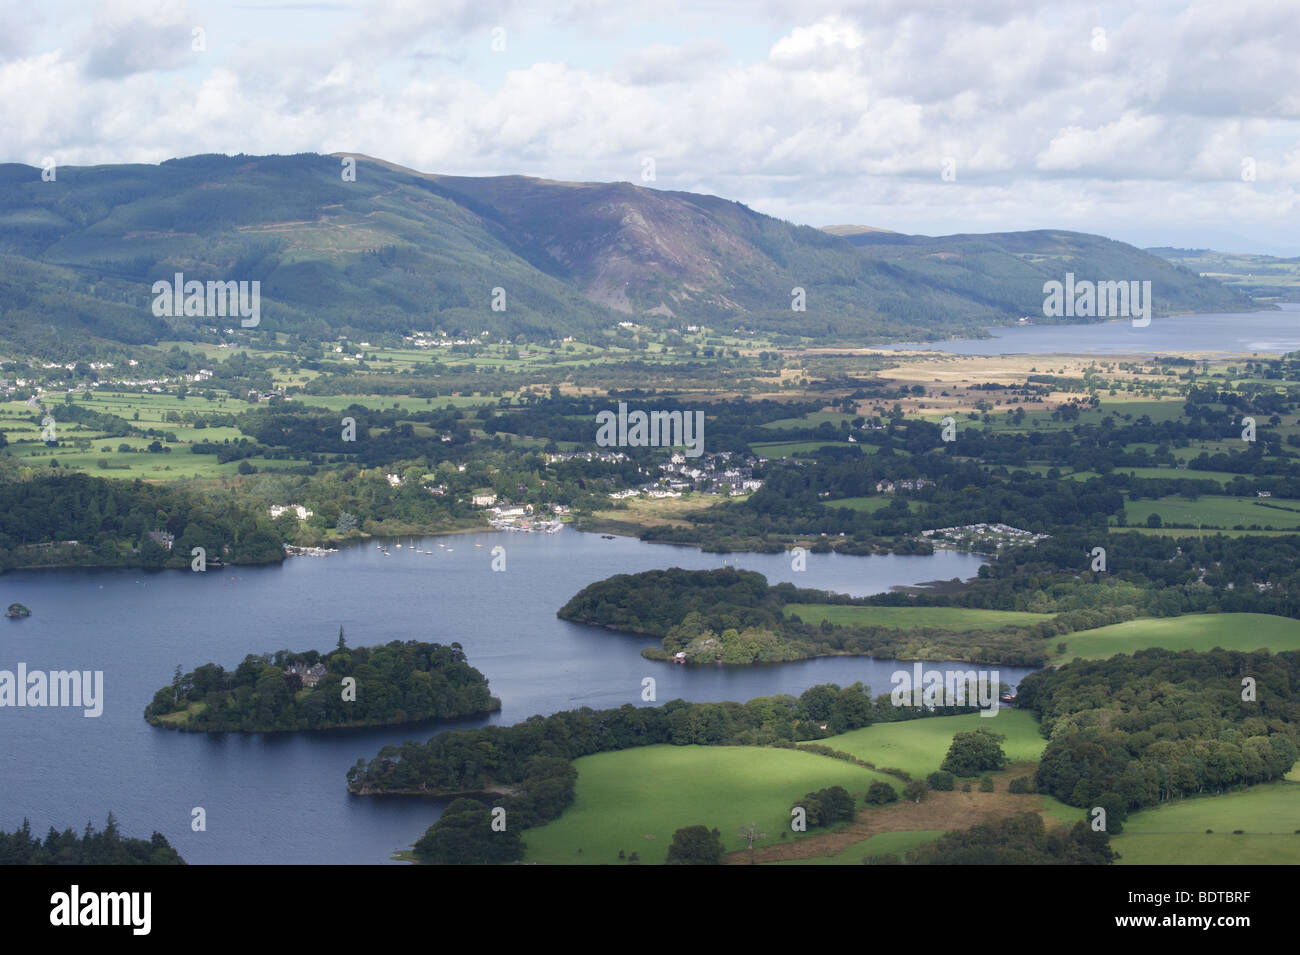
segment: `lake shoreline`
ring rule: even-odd
[[[488,709],[443,716],[426,716],[394,722],[361,722],[325,725],[314,727],[276,729],[222,729],[188,728],[182,723],[165,723],[161,717],[143,717],[152,727],[182,733],[222,736],[228,734],[235,734],[243,736],[262,736],[391,729],[428,723],[480,718],[498,713],[502,710],[502,700],[493,697],[496,705]]]

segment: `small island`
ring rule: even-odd
[[[478,715],[500,710],[500,700],[489,695],[487,678],[469,664],[461,646],[394,641],[382,646],[347,648],[341,628],[337,648],[329,653],[287,651],[246,657],[232,673],[211,662],[184,674],[178,665],[172,683],[159,689],[143,714],[153,726],[192,732],[282,732],[399,725],[433,719]]]
[[[6,617],[13,618],[23,618],[31,615],[31,610],[21,603],[15,602],[10,604],[5,614]]]

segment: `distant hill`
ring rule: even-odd
[[[380,331],[440,330],[463,335],[596,338],[623,319],[670,328],[689,324],[864,343],[968,334],[982,326],[1042,311],[1042,283],[1072,270],[1082,279],[1152,279],[1156,313],[1250,308],[1249,297],[1131,246],[1086,234],[1053,231],[931,238],[852,227],[843,235],[775,219],[720,197],[650,189],[628,183],[568,183],[517,176],[471,178],[428,174],[358,156],[356,182],[342,181],[339,156],[303,155],[265,157],[204,155],[147,165],[59,167],[55,182],[42,182],[38,168],[0,164],[0,339],[36,352],[64,351],[97,340],[140,344],[190,336],[220,320],[154,318],[150,285],[179,271],[188,279],[260,280],[263,331],[288,332],[319,341]],[[806,311],[790,308],[795,286],[806,290]],[[492,289],[506,290],[506,310],[492,311]]]
[[[1213,279],[1241,291],[1262,302],[1300,302],[1300,257],[1283,258],[1263,254],[1222,252],[1206,249],[1186,249],[1160,247],[1146,250],[1180,267]]]
[[[881,229],[876,227],[861,225],[843,224],[845,225],[830,225],[821,227],[822,231],[826,232],[830,234],[843,237],[868,232],[897,234],[891,230]]]

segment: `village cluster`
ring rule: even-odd
[[[966,550],[977,551],[999,550],[1009,545],[1033,543],[1048,539],[1049,535],[1036,533],[999,523],[978,523],[966,525],[925,530],[921,532],[923,538],[929,539],[937,546],[948,545]]]
[[[679,452],[674,452],[668,462],[658,465],[664,476],[640,486],[611,493],[610,497],[616,500],[633,497],[664,498],[676,498],[693,491],[716,496],[732,496],[755,491],[763,485],[762,480],[755,478],[753,472],[755,466],[762,463],[764,459],[724,452],[706,454],[697,459],[691,459]]]

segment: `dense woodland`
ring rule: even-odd
[[[0,568],[55,564],[80,564],[104,566],[190,567],[192,547],[204,547],[208,560],[237,564],[275,563],[284,560],[284,549],[269,520],[227,494],[197,494],[189,490],[134,481],[114,481],[75,473],[0,483]],[[159,530],[175,537],[169,550],[148,535]]]
[[[1076,807],[1106,807],[1109,831],[1116,832],[1129,812],[1173,799],[1280,779],[1300,757],[1300,652],[1248,653],[1220,650],[1198,653],[1150,649],[1104,661],[1077,661],[1058,670],[1028,674],[1020,684],[1016,703],[1038,713],[1049,741],[1034,780],[1038,789]]]

